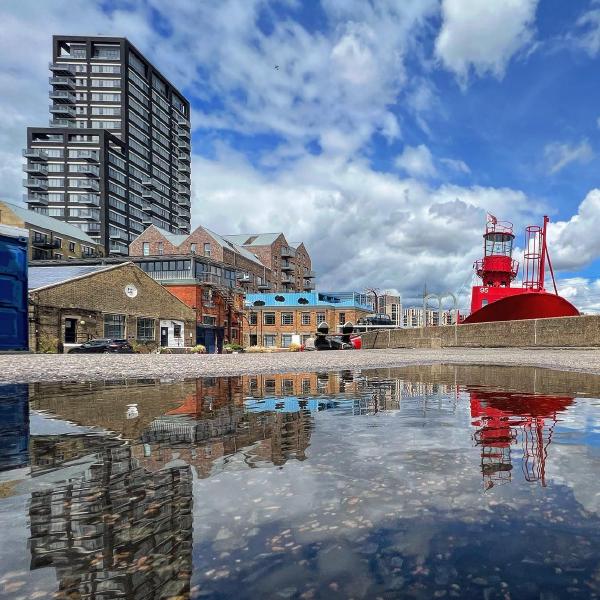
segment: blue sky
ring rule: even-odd
[[[481,252],[481,232],[487,211],[514,222],[519,243],[524,225],[541,222],[543,214],[551,215],[551,252],[564,294],[586,311],[600,311],[600,192],[597,188],[600,111],[598,69],[600,49],[600,2],[593,0],[274,0],[171,1],[6,1],[1,4],[0,69],[0,190],[12,201],[21,199],[21,152],[27,125],[44,125],[47,120],[47,67],[52,33],[125,35],[186,93],[193,105],[193,220],[220,232],[284,231],[290,241],[304,240],[312,254],[320,289],[363,289],[368,286],[401,291],[407,303],[416,302],[425,282],[431,291],[456,291],[470,281],[471,264]]]

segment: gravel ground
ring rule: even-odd
[[[205,355],[110,355],[64,355],[6,354],[0,355],[0,383],[21,383],[43,381],[80,381],[146,378],[182,379],[203,376],[217,376],[295,372],[305,372],[402,366],[412,364],[450,363],[502,365],[525,365],[600,374],[600,349],[591,349],[461,348],[439,349],[405,349],[259,354]]]

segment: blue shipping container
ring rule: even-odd
[[[0,385],[0,472],[6,470],[27,466],[29,462],[29,437],[30,433],[29,416],[29,394],[28,385],[24,384]]]
[[[0,225],[0,351],[23,350],[28,350],[28,291],[27,287],[28,233],[25,229]]]

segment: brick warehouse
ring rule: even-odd
[[[373,308],[366,295],[353,292],[334,293],[307,292],[303,293],[259,294],[247,294],[245,304],[248,327],[244,334],[245,345],[261,345],[269,347],[289,347],[293,340],[293,336],[299,336],[301,342],[314,335],[317,325],[323,321],[328,322],[331,334],[337,332],[339,326],[348,321],[355,323],[361,318],[372,313]]]
[[[78,344],[93,338],[125,338],[132,342],[146,343],[150,346],[182,347],[196,345],[196,313],[131,262],[109,266],[75,266],[31,267],[29,271],[29,291],[30,349],[40,351],[43,345],[59,344],[68,348],[70,344]]]

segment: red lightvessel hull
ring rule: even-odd
[[[580,314],[576,307],[560,296],[541,291],[524,291],[524,292],[496,300],[474,312],[463,321],[464,324],[500,321],[532,319],[576,316]]]

